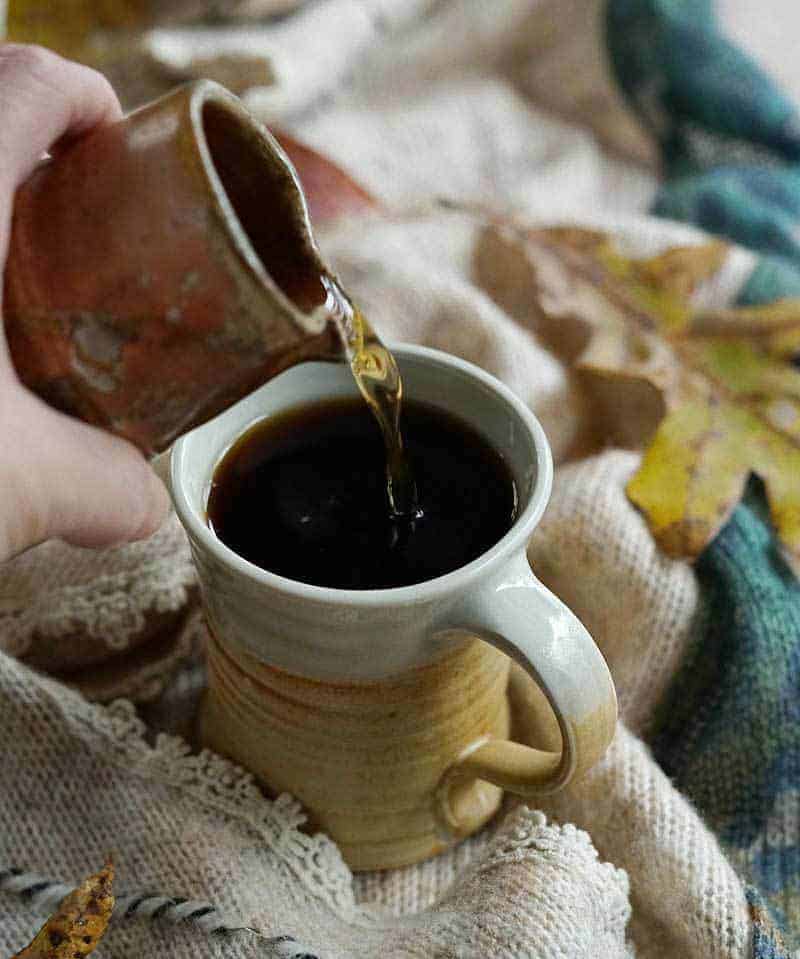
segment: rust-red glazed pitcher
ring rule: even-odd
[[[342,348],[328,311],[321,276],[327,272],[312,237],[306,206],[295,171],[280,146],[232,94],[213,82],[201,81],[179,89],[79,142],[57,158],[43,162],[17,193],[5,280],[4,323],[12,359],[22,381],[51,405],[130,440],[149,456],[166,448],[176,436],[220,412],[287,367],[304,359],[341,357]]]

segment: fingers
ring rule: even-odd
[[[146,538],[158,529],[169,511],[169,499],[165,487],[133,445],[54,411],[29,394],[18,389],[0,417],[0,433],[4,438],[4,447],[14,459],[1,470],[4,502],[0,511],[0,558],[8,557],[48,538],[61,538],[75,545],[91,547],[110,546]]]
[[[102,546],[143,538],[155,531],[167,513],[169,503],[166,491],[142,457],[131,445],[54,411],[19,386],[6,360],[4,339],[0,332],[0,493],[0,558],[9,556],[47,538],[60,537],[77,545]],[[100,74],[84,66],[66,60],[42,47],[0,44],[0,273],[6,258],[14,193],[45,154],[122,115],[120,104],[109,83]]]
[[[66,139],[78,137],[100,124],[116,120],[123,114],[116,94],[103,76],[87,67],[66,60],[43,47],[0,43],[0,276],[4,269],[7,254],[14,193],[47,151]],[[14,378],[0,319],[0,381],[11,382]],[[0,303],[2,299],[2,284],[0,284]]]
[[[2,43],[0,47],[0,263],[5,262],[13,195],[17,187],[30,173],[45,153],[58,142],[81,136],[98,125],[114,121],[122,115],[120,104],[111,86],[103,76],[90,68],[67,60],[42,47]]]
[[[3,180],[12,180],[14,187],[26,177],[45,152],[55,143],[64,137],[78,137],[96,126],[121,118],[122,112],[118,99],[110,84],[101,74],[83,65],[69,61],[42,47],[2,43],[0,47],[0,151]]]

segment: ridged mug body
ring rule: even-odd
[[[248,767],[273,794],[288,792],[298,798],[308,811],[312,826],[332,836],[351,868],[362,870],[396,867],[423,860],[443,850],[452,840],[444,839],[436,815],[435,791],[446,769],[471,745],[488,737],[508,738],[509,712],[506,691],[510,661],[502,653],[479,640],[464,637],[464,641],[435,661],[384,680],[342,683],[301,678],[266,665],[247,653],[212,638],[208,654],[209,686],[202,713],[201,732],[204,744]],[[476,831],[496,812],[501,800],[500,788],[474,779],[459,798],[459,810],[469,816],[469,832]]]

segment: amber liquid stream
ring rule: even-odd
[[[326,309],[337,329],[354,378],[360,392],[380,426],[386,451],[387,473],[387,491],[390,510],[399,519],[414,520],[420,514],[416,484],[404,448],[400,424],[403,393],[402,380],[395,358],[366,319],[332,277],[324,276],[320,279],[327,293]]]

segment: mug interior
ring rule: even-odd
[[[528,539],[546,505],[552,479],[552,464],[548,445],[540,424],[522,402],[504,385],[474,365],[440,352],[421,347],[391,345],[402,375],[405,396],[446,410],[469,423],[503,456],[514,477],[518,500],[517,518],[511,530],[489,553],[504,545],[510,549]],[[328,399],[359,396],[357,387],[347,364],[310,362],[291,367],[222,415],[179,439],[173,451],[172,482],[176,508],[189,533],[199,533],[207,543],[210,536],[219,548],[235,556],[208,528],[206,509],[214,471],[231,446],[254,425],[283,411]],[[236,555],[236,561],[264,573]],[[397,589],[418,590],[422,584]],[[438,579],[457,574],[457,570]]]

